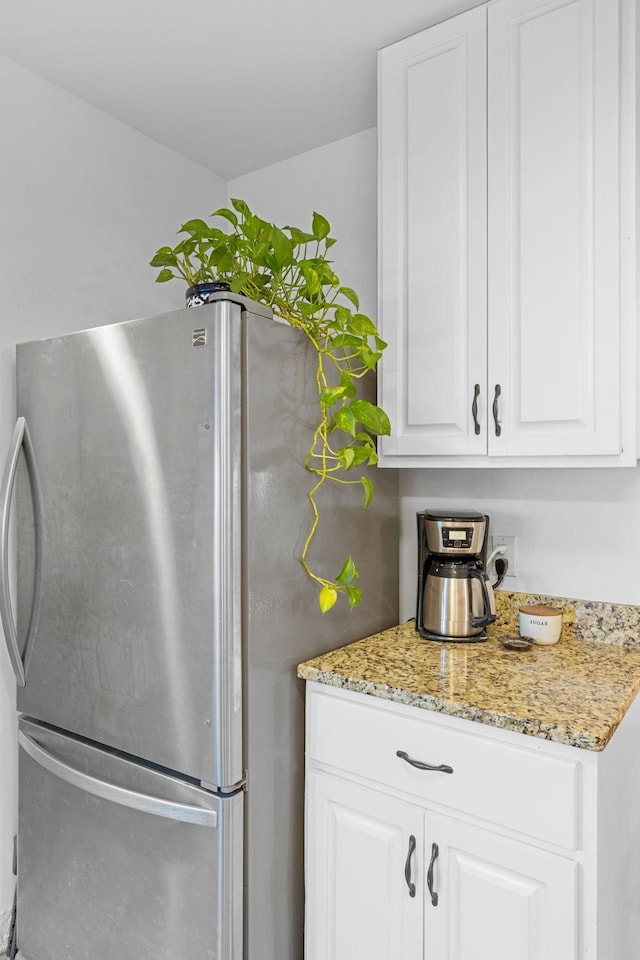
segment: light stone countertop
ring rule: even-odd
[[[557,644],[518,652],[505,650],[497,639],[506,633],[518,635],[515,619],[518,603],[533,601],[532,595],[497,593],[498,621],[490,627],[486,643],[446,643],[424,640],[410,621],[305,662],[298,667],[298,677],[573,746],[596,751],[604,749],[640,689],[640,646],[634,645],[635,622],[640,616],[640,608],[608,606],[535,595],[535,602],[549,602],[563,608],[563,632]],[[628,625],[627,635],[612,642],[608,632],[620,619]],[[581,602],[588,608],[588,628],[581,631]],[[602,627],[594,627],[594,608],[603,606]]]

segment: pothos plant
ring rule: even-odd
[[[183,237],[175,247],[161,246],[149,263],[160,270],[157,283],[180,277],[190,286],[208,282],[227,282],[230,290],[270,307],[273,312],[303,333],[316,351],[315,378],[318,396],[318,421],[304,462],[313,477],[308,497],[313,515],[300,558],[304,570],[319,587],[319,606],[323,614],[332,608],[342,594],[353,609],[362,599],[357,566],[350,554],[334,580],[319,575],[309,561],[309,551],[320,520],[318,493],[327,482],[360,487],[365,509],[374,497],[374,484],[363,468],[378,461],[374,437],[391,433],[388,415],[379,407],[358,395],[356,383],[374,369],[386,345],[372,320],[359,310],[359,299],[354,289],[342,285],[326,255],[336,241],[330,234],[330,224],[324,216],[314,212],[310,232],[291,226],[278,227],[254,214],[243,200],[231,199],[232,209],[220,208],[210,216],[225,220],[224,230],[201,219],[188,220],[177,233]]]

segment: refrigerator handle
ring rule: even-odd
[[[177,802],[135,791],[111,782],[105,781],[79,770],[57,758],[21,729],[18,733],[18,743],[32,759],[50,773],[74,787],[108,801],[143,812],[176,820],[213,828],[217,828],[217,811]],[[166,775],[156,772],[156,776],[164,779]]]
[[[11,504],[20,451],[23,447],[30,476],[35,516],[35,546],[34,595],[24,648],[28,652],[38,624],[42,565],[43,511],[42,495],[32,442],[25,417],[19,417],[16,423],[11,441],[0,490],[0,614],[9,656],[18,686],[25,687],[25,667],[19,651],[17,632],[11,602],[9,583],[9,537]]]

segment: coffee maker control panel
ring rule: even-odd
[[[440,555],[482,555],[488,520],[486,516],[477,512],[467,511],[458,516],[426,511],[417,515],[419,523],[420,536],[424,536],[425,540],[424,544],[429,554]]]
[[[449,549],[454,549],[458,548],[465,549],[470,549],[474,532],[473,528],[451,528],[443,527],[442,534],[443,547]]]

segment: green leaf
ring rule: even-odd
[[[236,228],[238,224],[238,219],[234,213],[230,210],[226,208],[220,208],[214,212],[211,216],[216,217],[221,217],[225,219],[231,223]]]
[[[320,292],[321,288],[320,282],[316,271],[306,263],[301,263],[301,269],[308,294],[312,296]]]
[[[355,418],[352,412],[348,408],[344,407],[334,412],[334,421],[337,427],[343,430],[355,438]]]
[[[378,456],[374,440],[370,434],[363,432],[357,432],[355,438],[361,445],[359,449],[366,453],[366,459],[369,465],[372,465],[378,462]]]
[[[248,239],[254,241],[259,239],[260,229],[259,219],[252,215],[246,217],[242,226],[242,235]]]
[[[171,247],[166,246],[157,250],[149,264],[153,267],[172,266],[177,264],[177,257],[174,251]]]
[[[246,202],[240,199],[235,198],[231,198],[230,201],[235,210],[242,214],[246,218],[252,216],[251,210]]]
[[[343,306],[335,306],[334,314],[336,325],[340,328],[346,328],[352,315],[350,310]]]
[[[365,510],[369,505],[373,498],[375,493],[375,489],[374,484],[370,478],[366,476],[361,476],[360,481],[364,488],[365,495],[364,508]]]
[[[362,590],[358,587],[348,584],[350,585],[346,585],[346,590],[348,595],[350,608],[352,609],[360,603],[362,599]]]
[[[188,221],[182,225],[179,232],[187,233],[191,235],[208,235],[210,228],[208,224],[203,219],[196,218]]]
[[[332,587],[325,585],[322,588],[319,594],[319,606],[322,614],[326,613],[335,605],[338,595],[336,590]]]
[[[294,244],[303,245],[314,240],[315,238],[313,234],[303,231],[296,227],[286,226],[283,229],[288,231]]]
[[[337,334],[332,340],[332,348],[339,349],[345,347],[361,347],[362,343],[362,339],[351,334]]]
[[[177,255],[182,254],[189,259],[198,247],[198,241],[190,236],[185,238],[176,245],[173,252]]]
[[[326,261],[315,258],[313,261],[313,266],[316,271],[317,272],[322,284],[332,287],[337,287],[339,284],[339,278]]]
[[[353,447],[343,447],[337,451],[337,455],[344,470],[348,470],[353,466],[356,454]]]
[[[243,272],[235,278],[229,282],[231,292],[236,293],[240,293],[250,276],[249,272]]]
[[[326,218],[314,211],[312,221],[312,228],[314,239],[321,240],[328,236],[330,231],[330,225]]]
[[[303,317],[311,317],[319,311],[323,306],[323,302],[317,303],[308,303],[304,301],[300,301],[297,306],[297,308]]]
[[[271,243],[273,230],[279,229],[274,225],[251,213],[250,218],[256,237],[259,241]]]
[[[160,283],[169,281],[175,277],[175,275],[169,268],[165,268],[161,270],[156,278],[156,282]]]
[[[343,294],[358,310],[359,308],[359,299],[357,293],[351,288],[343,286],[339,288],[339,293]]]
[[[344,389],[346,397],[354,397],[356,394],[356,387],[352,377],[346,370],[341,373],[340,384]]]
[[[351,446],[354,456],[351,466],[355,467],[364,465],[370,462],[371,451],[369,447],[360,446],[352,444]]]
[[[290,265],[293,261],[293,242],[278,228],[274,226],[272,235],[273,249],[278,269]]]
[[[230,256],[229,248],[227,244],[220,244],[214,248],[209,259],[210,264],[218,266],[222,260]]]
[[[220,253],[221,254],[217,260],[217,266],[220,274],[225,274],[234,271],[234,267],[237,265],[234,257],[230,252],[222,250]]]
[[[354,579],[358,578],[359,574],[352,557],[349,555],[342,568],[339,575],[336,578],[336,582],[340,583],[344,585],[352,583]]]
[[[345,388],[342,386],[334,386],[336,387],[331,387],[321,393],[319,398],[321,403],[326,407],[331,407],[340,399],[344,397],[345,393]]]
[[[368,346],[363,346],[358,352],[359,357],[365,366],[370,370],[374,370],[381,357],[381,353],[372,351]]]
[[[390,435],[391,431],[390,421],[386,413],[382,409],[366,400],[358,399],[351,402],[349,407],[358,421],[371,433],[377,435]]]
[[[370,318],[363,314],[357,313],[353,315],[349,324],[349,330],[352,332],[362,336],[373,336],[377,335],[377,328]]]

